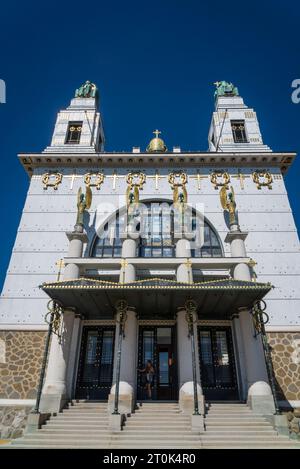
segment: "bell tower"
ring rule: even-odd
[[[58,113],[51,143],[44,151],[44,153],[95,153],[104,151],[104,133],[102,123],[101,115],[98,110],[99,102],[99,92],[95,84],[87,81],[75,90],[75,97],[71,100],[70,104],[66,109],[62,110]]]
[[[213,114],[208,137],[209,151],[214,152],[271,152],[270,148],[264,144],[260,130],[258,120],[255,111],[244,104],[243,98],[239,95],[238,88],[231,83],[224,81],[214,83],[216,87],[214,96],[215,98],[215,110]]]

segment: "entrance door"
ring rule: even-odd
[[[201,379],[203,391],[205,398],[215,400],[238,399],[238,392],[235,368],[231,329],[230,327],[204,327],[200,326],[198,330],[199,354],[201,371]]]
[[[172,326],[140,326],[139,331],[139,342],[138,365],[138,369],[144,369],[148,359],[152,361],[155,371],[152,393],[152,399],[157,400],[176,400],[178,395],[176,352],[176,345],[175,328]],[[147,400],[147,393],[145,389],[145,374],[138,372],[138,380],[137,387],[139,400]]]
[[[82,340],[80,354],[76,393],[76,398],[82,399],[101,400],[107,400],[112,384],[113,370],[114,346],[114,342],[115,328],[103,326],[92,326],[83,328]]]

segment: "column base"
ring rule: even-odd
[[[123,418],[122,414],[111,414],[109,417],[109,427],[110,431],[114,433],[116,432],[120,432],[122,428]]]
[[[131,414],[134,408],[133,387],[126,382],[122,381],[119,384],[119,393],[118,410],[120,414],[127,415]],[[108,399],[108,411],[111,415],[114,411],[115,391],[115,385],[113,385],[110,393]]]
[[[64,395],[60,394],[43,394],[41,398],[40,408],[40,412],[43,413],[57,414],[58,413],[65,407],[68,402],[68,398]]]
[[[205,432],[204,417],[203,415],[192,415],[191,418],[191,423],[192,431],[195,432],[199,433],[203,433]]]
[[[256,413],[266,415],[274,414],[275,410],[275,408],[274,401],[272,396],[248,396],[247,404],[255,414]]]
[[[273,396],[269,384],[264,381],[258,381],[253,384],[249,387],[248,394],[247,403],[253,412],[260,414],[267,415],[271,415],[275,413],[275,406]]]
[[[189,415],[193,415],[194,411],[194,396],[193,381],[187,382],[181,387],[179,394],[179,405],[181,412]],[[203,416],[205,412],[205,399],[203,393],[202,395],[202,390],[199,384],[197,384],[197,388],[198,404],[199,413]]]
[[[26,433],[33,433],[40,429],[43,424],[50,418],[50,414],[48,413],[42,413],[38,412],[40,413],[30,413],[28,416],[25,432]]]

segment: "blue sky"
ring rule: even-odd
[[[108,151],[130,150],[134,146],[146,147],[154,128],[162,129],[167,146],[180,145],[183,150],[206,150],[208,129],[213,107],[213,81],[224,79],[236,83],[246,103],[257,111],[264,140],[275,151],[300,151],[300,106],[291,102],[291,81],[300,77],[299,48],[300,3],[295,1],[276,1],[226,2],[222,1],[204,2],[193,0],[130,1],[40,2],[11,0],[0,5],[1,29],[0,78],[5,80],[7,87],[7,103],[0,106],[1,202],[2,224],[1,234],[0,285],[4,279],[26,195],[28,180],[16,157],[18,152],[39,152],[49,144],[57,111],[68,105],[76,87],[87,79],[97,83],[100,90],[102,111]],[[296,161],[285,179],[298,228],[300,224],[299,189],[299,161]]]

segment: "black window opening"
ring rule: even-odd
[[[79,144],[81,136],[82,128],[82,121],[75,122],[71,121],[73,122],[69,122],[67,133],[66,142],[66,144]]]
[[[143,236],[138,239],[136,257],[160,258],[164,257],[169,258],[175,257],[176,241],[174,234],[174,215],[163,208],[160,204],[149,202],[145,204],[148,208],[147,214],[141,219]],[[122,239],[121,234],[124,229],[125,217],[118,212],[111,222],[106,223],[103,230],[95,240],[91,252],[91,257],[106,258],[116,257],[119,258],[122,256]],[[202,257],[206,258],[213,257],[222,257],[223,254],[220,242],[216,233],[206,220],[204,221],[203,234],[204,237],[202,245],[198,247],[192,247],[191,252],[191,257]],[[192,214],[192,227],[196,228],[196,213]]]
[[[241,120],[231,120],[231,125],[234,141],[236,143],[248,143],[245,127],[245,121]]]

